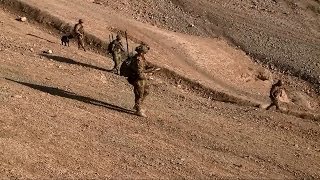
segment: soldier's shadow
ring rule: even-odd
[[[42,53],[40,54],[39,55],[44,57],[55,61],[64,63],[77,65],[90,68],[102,71],[111,72],[111,70],[108,70],[103,68],[88,64],[84,63],[78,62],[72,59],[60,56],[52,55]]]
[[[24,82],[22,82],[6,78],[4,79],[6,79],[13,82],[32,88],[43,92],[48,93],[52,95],[75,100],[89,104],[106,108],[120,112],[126,113],[129,114],[134,114],[134,111],[123,108],[112,104],[97,100],[92,98],[79,95],[75,94],[76,93],[66,91],[55,87],[51,87],[40,85]]]

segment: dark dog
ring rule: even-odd
[[[70,35],[66,35],[62,36],[61,40],[61,44],[65,46],[69,46],[70,39],[74,38],[75,37],[71,34]]]

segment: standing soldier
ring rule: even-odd
[[[271,107],[276,106],[276,109],[279,110],[280,110],[279,103],[279,99],[283,90],[284,90],[282,86],[283,84],[283,83],[280,79],[277,83],[273,84],[270,91],[270,95],[271,103],[266,109],[267,110],[269,110]]]
[[[122,53],[126,51],[125,50],[121,40],[121,36],[119,35],[117,35],[115,40],[114,40],[110,43],[110,47],[109,52],[110,54],[111,52],[114,63],[114,68],[111,70],[117,74],[120,74],[120,66],[122,57]]]
[[[147,74],[151,72],[154,68],[149,68],[146,63],[145,55],[148,51],[150,48],[146,45],[143,44],[136,47],[135,51],[138,53],[131,57],[131,62],[130,66],[131,72],[128,78],[128,82],[134,87],[135,103],[134,108],[136,112],[136,115],[144,117],[147,117],[144,110],[141,107],[146,97],[149,93],[149,86],[147,80]]]
[[[74,32],[78,42],[78,49],[83,48],[84,50],[85,52],[86,50],[84,46],[84,29],[83,24],[85,22],[81,19],[79,19],[79,21],[74,27]]]

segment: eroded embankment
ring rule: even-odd
[[[212,89],[190,79],[179,75],[175,72],[165,68],[162,68],[160,72],[157,73],[157,76],[163,79],[166,79],[169,83],[174,84],[179,84],[185,89],[206,98],[219,101],[231,103],[248,106],[252,106],[257,107],[260,103],[256,101],[249,100],[248,98],[236,96],[234,95]],[[53,30],[57,34],[60,32],[66,33],[72,31],[72,26],[68,23],[52,15],[47,12],[23,2],[16,0],[0,0],[0,3],[5,7],[12,12],[20,14],[28,17],[28,19],[35,23],[48,29]],[[94,35],[87,33],[85,39],[86,43],[91,49],[97,53],[101,54],[105,54],[107,47],[107,42],[104,41],[98,38]],[[308,113],[292,112],[293,113],[287,112],[285,113],[304,118],[319,120],[319,117],[316,115],[309,115]],[[140,43],[140,41],[132,36],[127,37],[133,42]],[[118,32],[118,29],[110,29],[111,32]]]
[[[185,0],[173,1],[178,8],[187,13],[186,17],[202,17],[194,22],[198,33],[213,37],[212,32],[219,34],[245,52],[251,57],[261,64],[268,66],[272,69],[276,69],[289,75],[294,76],[309,82],[319,95],[320,92],[320,64],[319,59],[320,55],[319,26],[319,12],[315,11],[319,6],[319,1],[313,1],[303,0],[293,3],[289,0],[275,1],[238,1],[234,0],[228,1],[215,1],[201,0],[197,1]],[[307,10],[311,8],[314,11]],[[209,32],[205,31],[209,28]]]

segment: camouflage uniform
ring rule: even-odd
[[[265,109],[269,110],[271,107],[276,106],[276,109],[279,110],[280,110],[279,102],[279,98],[281,94],[282,90],[283,92],[282,84],[283,84],[281,80],[280,80],[275,84],[273,84],[270,91],[270,94],[271,104]]]
[[[79,23],[77,23],[74,27],[74,32],[76,39],[77,37],[78,45],[78,49],[83,48],[85,52],[86,50],[84,46],[84,29],[82,23],[83,25],[83,20],[81,19],[80,18]]]
[[[128,82],[133,85],[134,89],[135,98],[135,102],[134,109],[136,110],[136,114],[143,117],[146,117],[144,110],[141,107],[146,97],[149,93],[149,85],[147,81],[147,77],[148,69],[144,55],[148,52],[149,48],[149,47],[145,45],[141,45],[136,48],[137,54],[132,57],[132,64],[131,66],[133,74],[128,77]]]
[[[120,74],[120,66],[122,58],[122,52],[126,51],[125,50],[121,41],[121,38],[118,34],[115,40],[110,43],[112,43],[111,52],[114,63],[114,66],[113,71],[114,71],[118,74]]]

